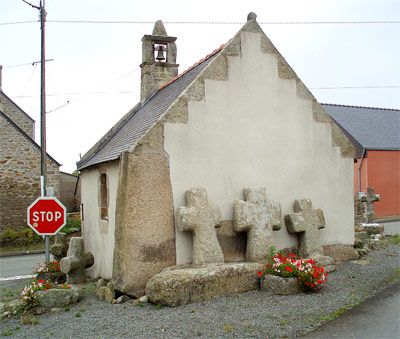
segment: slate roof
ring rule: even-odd
[[[201,72],[218,54],[222,50],[222,46],[177,77],[162,87],[143,103],[139,103],[131,110],[110,130],[102,137],[98,143],[89,150],[77,164],[78,171],[96,164],[117,159],[123,151],[127,151],[149,130],[168,109],[185,89],[192,83]]]
[[[13,121],[7,116],[4,112],[0,111],[0,118],[2,118],[6,120],[6,122],[19,132],[22,136],[30,142],[33,146],[39,150],[41,150],[41,147],[27,134]],[[61,166],[62,165],[58,162],[52,157],[47,153],[46,153],[48,158],[52,160],[54,162],[59,166]]]
[[[356,155],[357,158],[361,157],[364,149],[369,150],[400,150],[400,110],[370,107],[352,106],[329,104],[321,104],[325,111],[330,115],[349,138],[357,150]]]

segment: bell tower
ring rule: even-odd
[[[152,92],[158,89],[163,84],[174,78],[178,73],[178,64],[176,64],[177,50],[175,42],[177,38],[168,36],[161,19],[155,23],[152,35],[144,35],[142,39],[142,64],[140,65],[141,69],[141,100],[142,102],[150,96]]]

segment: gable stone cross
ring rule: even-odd
[[[247,238],[246,261],[253,262],[263,260],[268,254],[269,247],[273,245],[273,241],[272,236],[273,230],[279,230],[281,227],[281,211],[280,204],[266,199],[266,188],[244,188],[243,193],[246,201],[234,201],[234,230],[238,232],[247,231]]]
[[[60,264],[61,271],[67,275],[67,283],[75,284],[84,283],[86,279],[86,274],[85,269],[91,267],[94,262],[94,258],[92,254],[88,252],[84,254],[84,241],[83,237],[72,237],[70,240],[67,256],[61,259]]]
[[[323,248],[319,237],[318,230],[325,227],[325,221],[323,211],[319,209],[314,210],[310,199],[302,199],[294,201],[294,212],[286,216],[285,219],[286,226],[289,233],[296,233],[300,234],[300,242],[299,255],[305,258],[310,257],[323,256]]]
[[[217,238],[216,229],[216,225],[220,222],[221,214],[219,208],[210,204],[207,198],[207,191],[203,188],[194,188],[185,192],[187,207],[179,207],[176,213],[176,220],[178,231],[191,231],[193,235],[193,258],[192,263],[196,265],[200,264],[224,262],[224,258],[223,253]]]
[[[368,187],[367,190],[367,194],[362,196],[361,195],[360,201],[366,203],[366,222],[369,224],[374,223],[375,217],[374,204],[375,202],[380,200],[380,195],[374,193],[374,189],[372,187]]]

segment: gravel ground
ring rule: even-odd
[[[399,262],[400,246],[390,245],[373,251],[358,263],[348,262],[338,267],[336,271],[331,273],[326,287],[321,292],[286,296],[269,295],[262,291],[255,291],[229,296],[215,300],[173,308],[163,308],[148,304],[141,306],[135,306],[130,302],[124,304],[114,305],[97,300],[91,292],[84,300],[67,311],[63,310],[38,316],[39,321],[38,325],[23,325],[18,318],[0,320],[0,333],[14,337],[39,338],[55,337],[70,338],[116,338],[131,337],[154,338],[199,337],[210,338],[230,336],[241,337],[273,338],[298,336],[314,329],[323,323],[338,316],[348,309],[360,303],[400,278]]]

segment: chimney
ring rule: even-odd
[[[155,23],[152,35],[144,35],[142,39],[142,64],[140,65],[141,69],[141,102],[145,101],[149,96],[163,84],[174,78],[178,73],[178,64],[176,64],[177,51],[175,42],[177,38],[168,36],[161,19]]]

